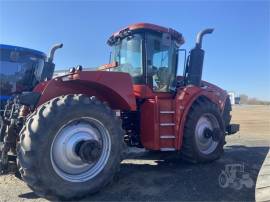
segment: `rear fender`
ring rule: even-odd
[[[51,80],[46,83],[41,84],[34,89],[34,91],[40,91],[41,95],[39,102],[38,101],[37,107],[50,100],[56,97],[69,94],[84,94],[90,96],[88,97],[95,96],[100,100],[108,103],[108,104],[112,109],[131,110],[136,110],[136,102],[132,87],[132,82],[131,77],[127,74],[123,73],[103,72],[96,72],[81,72],[60,77]]]
[[[213,86],[209,86],[208,88],[201,88],[194,86],[188,86],[183,89],[179,90],[176,96],[176,118],[177,116],[176,125],[176,133],[177,134],[176,148],[181,149],[182,145],[183,139],[184,128],[187,116],[191,107],[196,100],[202,97],[203,97],[207,99],[217,105],[221,112],[222,113],[225,103],[226,100],[228,96],[226,92]]]

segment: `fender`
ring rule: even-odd
[[[102,101],[107,102],[112,109],[131,110],[133,111],[136,110],[136,102],[132,86],[132,79],[129,74],[120,72],[93,71],[75,71],[77,72],[63,76],[54,78],[54,79],[39,84],[33,91],[41,93],[41,96],[38,102],[37,107],[50,100],[56,97],[69,94],[84,94],[90,97],[95,96]]]
[[[212,84],[205,82],[204,83],[204,87],[188,86],[179,90],[176,96],[176,117],[178,117],[176,121],[176,134],[179,134],[175,137],[179,138],[176,141],[176,148],[180,151],[182,144],[184,131],[184,127],[186,120],[187,115],[191,107],[195,101],[196,100],[200,97],[205,97],[215,104],[217,105],[221,112],[222,114],[224,108],[225,102],[228,97],[228,94],[223,90]]]

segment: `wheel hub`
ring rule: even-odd
[[[203,132],[203,136],[207,139],[211,138],[213,135],[213,131],[208,128],[205,128]]]
[[[95,162],[100,158],[102,151],[102,145],[96,140],[89,140],[85,141],[82,141],[77,144],[75,149],[76,153],[81,159],[83,162],[87,163],[91,163]]]
[[[221,132],[218,128],[214,128],[213,130],[208,129],[210,128],[205,128],[203,132],[203,136],[207,139],[213,138],[212,139],[212,140],[218,142],[220,138]]]

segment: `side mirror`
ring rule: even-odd
[[[177,71],[177,75],[182,75],[179,71],[182,69],[184,73],[185,71],[187,57],[186,59],[187,52],[186,49],[178,49],[178,62]],[[182,54],[179,53],[183,53],[183,57],[182,55],[181,57]],[[184,57],[183,59],[181,58]],[[183,66],[183,70],[182,68]]]
[[[112,61],[112,51],[110,51],[109,56],[109,63],[108,63],[109,65]]]
[[[182,75],[180,72],[182,70],[184,73],[185,71],[185,69],[187,61],[187,53],[186,49],[179,49],[175,50],[177,51],[177,57],[178,57],[177,59],[178,63],[177,65],[176,76],[172,82],[171,83],[169,88],[170,90],[170,92],[176,93],[178,87],[183,85],[183,80],[178,80],[180,79],[176,77],[179,75],[183,76]],[[179,53],[183,53],[183,55],[181,54]]]

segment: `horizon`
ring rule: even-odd
[[[84,1],[77,2],[61,1],[53,2],[49,1],[33,2],[0,1],[0,43],[31,48],[47,53],[52,44],[63,41],[64,47],[56,52],[55,63],[58,71],[62,68],[68,69],[79,64],[86,68],[99,66],[108,62],[110,50],[106,44],[107,40],[112,33],[130,24],[137,22],[147,22],[175,29],[183,34],[187,42],[181,47],[190,50],[195,44],[195,37],[198,31],[208,27],[215,27],[215,32],[204,39],[203,46],[205,53],[205,58],[203,74],[203,79],[221,87],[228,91],[232,91],[239,95],[243,94],[265,101],[270,101],[270,1],[248,2],[192,2],[177,2],[173,1],[168,3],[164,1],[155,2],[149,1],[130,2]]]

